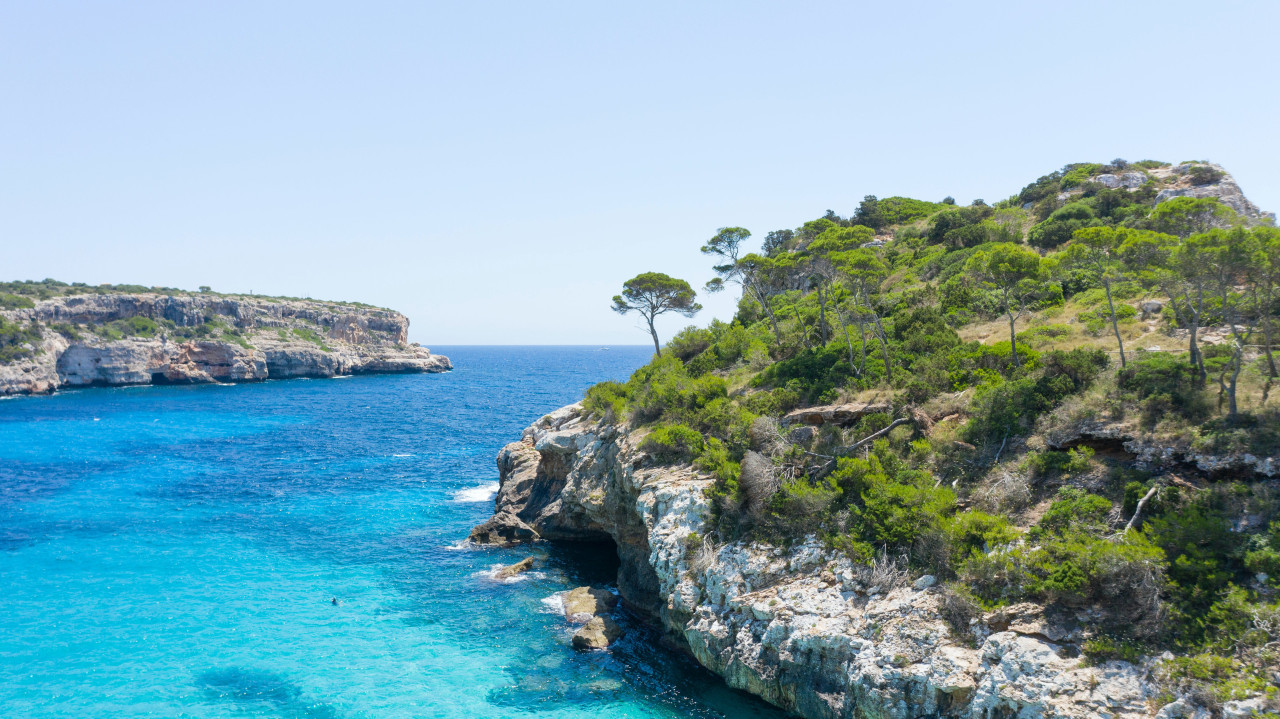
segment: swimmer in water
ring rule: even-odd
[[[335,597],[334,596],[331,600],[332,605],[336,606],[340,605],[340,601]]]

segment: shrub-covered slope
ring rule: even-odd
[[[995,204],[866,197],[850,218],[831,213],[793,229],[770,232],[755,252],[743,228],[725,228],[704,247],[718,275],[707,287],[743,292],[733,321],[684,329],[626,383],[604,382],[588,391],[583,411],[638,436],[653,463],[689,463],[713,477],[714,541],[752,540],[785,547],[813,536],[857,562],[890,561],[945,581],[945,613],[961,639],[981,613],[1027,600],[1069,613],[1086,625],[1081,662],[1166,655],[1155,672],[1169,700],[1181,694],[1212,709],[1231,699],[1276,693],[1280,675],[1280,501],[1275,481],[1280,435],[1274,345],[1280,317],[1280,233],[1217,164],[1117,161],[1068,165]]]

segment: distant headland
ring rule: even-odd
[[[51,393],[64,387],[237,382],[296,377],[329,377],[352,374],[441,372],[453,369],[449,359],[408,341],[409,318],[395,311],[359,303],[217,293],[204,286],[197,291],[127,285],[89,285],[45,280],[0,283],[0,395]]]

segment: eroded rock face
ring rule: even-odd
[[[32,308],[2,311],[6,321],[42,326],[43,341],[32,357],[0,366],[0,395],[50,393],[61,387],[256,381],[269,378],[318,377],[371,373],[441,372],[453,368],[447,357],[432,354],[425,348],[407,343],[408,319],[394,311],[314,302],[204,295],[174,296],[143,294],[70,296],[41,301]],[[160,337],[109,340],[94,335],[90,327],[135,317],[171,322],[180,328],[199,326],[211,317],[241,333],[230,339],[179,340]],[[50,323],[81,324],[80,339],[70,340],[49,328]]]
[[[625,603],[655,618],[705,666],[730,684],[804,717],[819,718],[1038,717],[1135,719],[1151,716],[1148,668],[1123,662],[1085,668],[1072,650],[1073,629],[1044,617],[1041,606],[1019,605],[973,627],[974,647],[955,638],[940,613],[941,589],[923,578],[899,587],[866,587],[858,567],[812,538],[788,549],[739,542],[718,546],[687,541],[693,531],[705,536],[710,509],[704,491],[712,481],[689,467],[654,467],[628,434],[584,419],[577,404],[542,418],[499,454],[501,481],[494,519],[472,533],[502,538],[519,534],[566,540],[606,534],[617,542],[621,563],[619,589]],[[585,636],[574,645],[593,646]]]

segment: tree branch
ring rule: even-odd
[[[1155,483],[1139,501],[1135,507],[1135,511],[1122,533],[1122,536],[1132,529],[1135,525],[1148,501],[1155,495],[1162,486],[1160,483]]]

